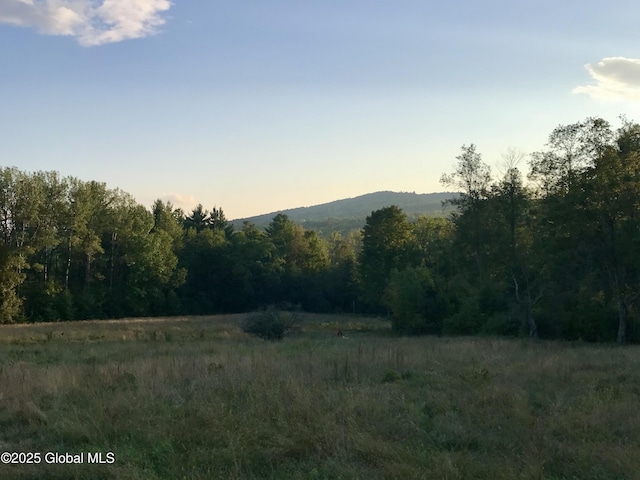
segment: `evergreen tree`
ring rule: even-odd
[[[363,300],[372,308],[379,310],[383,305],[383,295],[393,269],[400,270],[415,263],[417,256],[417,247],[411,226],[407,221],[406,214],[396,206],[391,206],[373,212],[367,217],[365,226],[363,230],[363,240],[362,249],[359,260],[359,275]]]

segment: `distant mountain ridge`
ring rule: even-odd
[[[362,227],[366,218],[374,211],[388,206],[395,205],[402,209],[410,217],[424,214],[437,215],[444,215],[448,209],[443,208],[443,202],[456,197],[459,194],[452,192],[443,192],[423,194],[418,194],[414,192],[403,192],[382,191],[344,199],[313,206],[288,209],[231,221],[236,227],[241,227],[244,221],[248,221],[264,229],[277,214],[285,214],[292,220],[303,225],[308,228],[325,230],[332,225],[339,231],[343,230],[350,225],[358,225],[357,229]]]

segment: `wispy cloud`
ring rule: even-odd
[[[573,93],[586,94],[593,98],[605,100],[615,100],[640,101],[640,59],[620,57],[608,57],[603,59],[598,63],[594,65],[588,64],[584,66],[596,83],[595,85],[579,86],[573,89]]]
[[[167,201],[171,202],[175,208],[180,208],[187,212],[188,212],[197,206],[197,202],[194,196],[190,195],[185,195],[177,193],[170,193],[161,196],[160,199],[166,202]]]
[[[170,9],[172,3],[168,0],[0,0],[0,23],[9,24],[37,29],[41,34],[72,36],[83,46],[93,46],[149,36],[157,32],[158,28],[166,22],[162,14]]]

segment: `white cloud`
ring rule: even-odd
[[[595,85],[579,86],[573,89],[573,93],[586,94],[594,98],[604,100],[615,100],[640,101],[640,59],[627,58],[623,57],[608,57],[594,65],[588,64],[584,66],[596,83]]]
[[[177,193],[169,193],[164,195],[159,198],[166,202],[168,201],[172,203],[175,208],[179,208],[183,209],[188,214],[192,209],[196,207],[198,203],[193,195],[185,195]]]
[[[37,29],[41,34],[72,36],[83,46],[92,46],[149,36],[157,32],[158,28],[166,22],[162,14],[171,8],[170,0],[0,0],[0,23],[9,24]]]

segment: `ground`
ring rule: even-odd
[[[613,479],[638,478],[640,438],[640,348],[494,338],[395,337],[387,321],[371,318],[303,314],[299,328],[281,342],[267,342],[241,332],[242,315],[0,326],[0,452],[41,453],[39,465],[0,464],[0,478],[99,479],[419,479]],[[46,463],[45,453],[85,455],[81,464]],[[87,463],[87,453],[102,453],[103,464]]]

